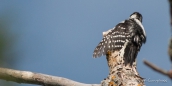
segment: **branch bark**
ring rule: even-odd
[[[109,67],[109,73],[108,77],[104,79],[101,83],[103,83],[100,85],[105,86],[145,86],[143,78],[141,77],[137,71],[136,65],[136,61],[131,65],[129,64],[125,65],[124,57],[123,53],[120,52],[124,52],[125,47],[124,47],[119,51],[108,51],[106,55],[107,62]],[[127,46],[128,43],[125,43],[124,46]]]
[[[66,78],[54,76],[43,74],[39,73],[35,73],[27,71],[22,71],[10,69],[4,68],[0,68],[0,79],[4,80],[11,81],[19,83],[22,83],[33,84],[47,86],[100,86],[100,84],[87,84],[74,81]]]

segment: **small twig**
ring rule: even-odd
[[[172,80],[172,70],[168,71],[162,69],[149,62],[145,60],[143,61],[145,65],[146,65],[155,71],[156,71],[171,78]]]
[[[168,72],[156,66],[149,62],[145,60],[143,61],[144,63],[145,64],[149,67],[158,72],[165,75],[168,75]]]

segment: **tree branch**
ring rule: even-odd
[[[101,83],[102,86],[145,86],[143,78],[141,77],[137,71],[136,65],[136,61],[132,63],[132,65],[129,64],[125,65],[124,56],[121,52],[124,52],[125,47],[124,47],[119,51],[108,51],[106,55],[107,62],[109,67],[109,74]],[[127,42],[123,45],[126,46],[127,46],[128,42]]]
[[[167,76],[171,78],[172,80],[172,70],[168,71],[166,71],[160,68],[149,62],[145,60],[143,61],[145,65],[146,65],[155,71]]]
[[[7,80],[7,81],[11,81],[19,83],[22,83],[33,84],[47,86],[100,86],[100,84],[86,84],[74,81],[66,78],[54,76],[43,74],[39,73],[35,73],[27,71],[22,71],[10,69],[4,68],[0,68],[0,79]]]

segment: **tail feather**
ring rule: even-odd
[[[124,52],[124,57],[125,65],[129,64],[132,65],[135,60],[137,56],[138,50],[137,51],[137,46],[133,45],[132,43],[128,43],[128,44],[125,49],[124,51],[125,53]]]

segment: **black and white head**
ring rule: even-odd
[[[143,18],[141,14],[139,12],[135,12],[131,14],[129,19],[134,19],[134,20],[141,28],[141,32],[139,33],[143,33],[142,36],[143,43],[147,42],[146,41],[146,33],[144,28],[142,24],[142,18]]]
[[[142,15],[138,12],[134,12],[134,13],[130,15],[130,19],[138,19],[141,23],[142,21]]]

